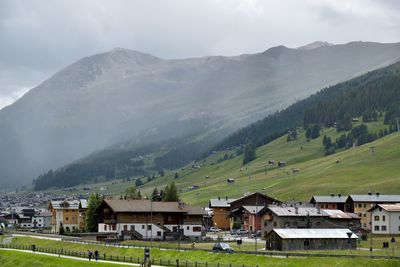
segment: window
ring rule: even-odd
[[[366,217],[366,213],[363,213],[363,217]]]
[[[188,225],[187,228],[188,232],[190,228]]]
[[[382,231],[386,231],[387,229],[386,225],[383,225],[381,228]]]
[[[200,227],[196,226],[198,227],[193,227],[193,232],[201,232],[202,228],[201,230],[201,227]]]
[[[161,231],[157,231],[157,236],[161,236]]]
[[[304,240],[304,247],[307,248],[308,248],[310,244],[308,239],[306,240]]]
[[[365,228],[366,227],[366,223],[363,223],[363,227]]]
[[[115,231],[116,229],[116,225],[112,225],[112,230]]]
[[[107,225],[104,225],[104,231],[107,231]]]
[[[147,230],[152,230],[152,225],[148,225],[147,228]]]
[[[142,229],[145,229],[145,225],[142,225]]]
[[[135,225],[131,225],[130,228],[131,231],[135,231]]]
[[[374,216],[374,221],[379,221],[379,216]]]
[[[124,231],[127,231],[128,227],[129,226],[125,225],[123,227]]]
[[[68,221],[68,219],[70,218],[66,217],[66,221]]]
[[[379,231],[380,227],[379,226],[375,226],[374,229],[375,231]]]
[[[385,215],[382,216],[382,221],[385,221]]]
[[[273,223],[274,228],[275,227],[277,226],[277,222],[275,220]]]
[[[366,208],[366,204],[363,204],[363,208]]]

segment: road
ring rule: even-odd
[[[55,257],[71,259],[76,260],[85,261],[89,261],[89,259],[87,258],[76,257],[70,256],[62,255],[47,253],[39,252],[35,252],[27,250],[10,249],[6,248],[0,248],[0,250],[8,250],[22,252],[26,253],[43,255]],[[100,263],[104,263],[120,265],[129,266],[140,266],[140,264],[133,263],[129,263],[112,261],[103,260],[99,260],[96,262]],[[161,267],[163,266],[153,265],[151,266],[154,267]],[[95,262],[93,259],[92,262]]]

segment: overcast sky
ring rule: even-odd
[[[177,58],[212,55],[233,55],[260,52],[277,45],[296,47],[318,40],[334,43],[343,43],[354,41],[400,42],[400,1],[394,0],[275,0],[158,0],[25,0],[0,0],[0,108],[11,103],[23,95],[26,91],[40,83],[65,66],[85,56],[109,50],[115,47],[122,47],[149,53],[164,58]]]

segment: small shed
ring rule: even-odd
[[[266,239],[267,249],[287,251],[296,250],[323,250],[346,249],[356,249],[358,236],[348,229],[274,229],[266,235]]]
[[[278,163],[278,167],[282,167],[286,166],[286,161],[279,161]]]
[[[235,183],[235,179],[231,178],[228,178],[227,181],[228,184],[234,184]]]

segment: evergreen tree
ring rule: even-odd
[[[151,196],[152,201],[161,201],[160,194],[160,193],[157,188],[154,188],[154,189]]]
[[[125,198],[128,199],[141,199],[140,191],[137,191],[136,187],[134,186],[132,186],[128,188],[125,191]]]
[[[175,179],[179,178],[179,174],[176,172],[175,171],[174,178]]]
[[[91,193],[88,200],[88,205],[86,213],[86,220],[85,218],[86,225],[86,229],[84,229],[88,232],[98,232],[98,214],[97,209],[101,203],[103,201],[102,200],[98,194],[98,193],[95,194]]]
[[[142,186],[143,185],[143,181],[142,183],[141,179],[137,178],[135,181],[135,186],[138,187]]]
[[[62,222],[60,222],[59,229],[59,235],[64,235],[65,233],[65,229]]]
[[[244,149],[243,164],[244,165],[250,162],[256,158],[256,150],[254,146],[250,143],[248,143],[245,147]]]
[[[179,196],[177,188],[174,182],[171,182],[170,184],[165,187],[165,196],[164,201],[177,201],[179,200]]]

